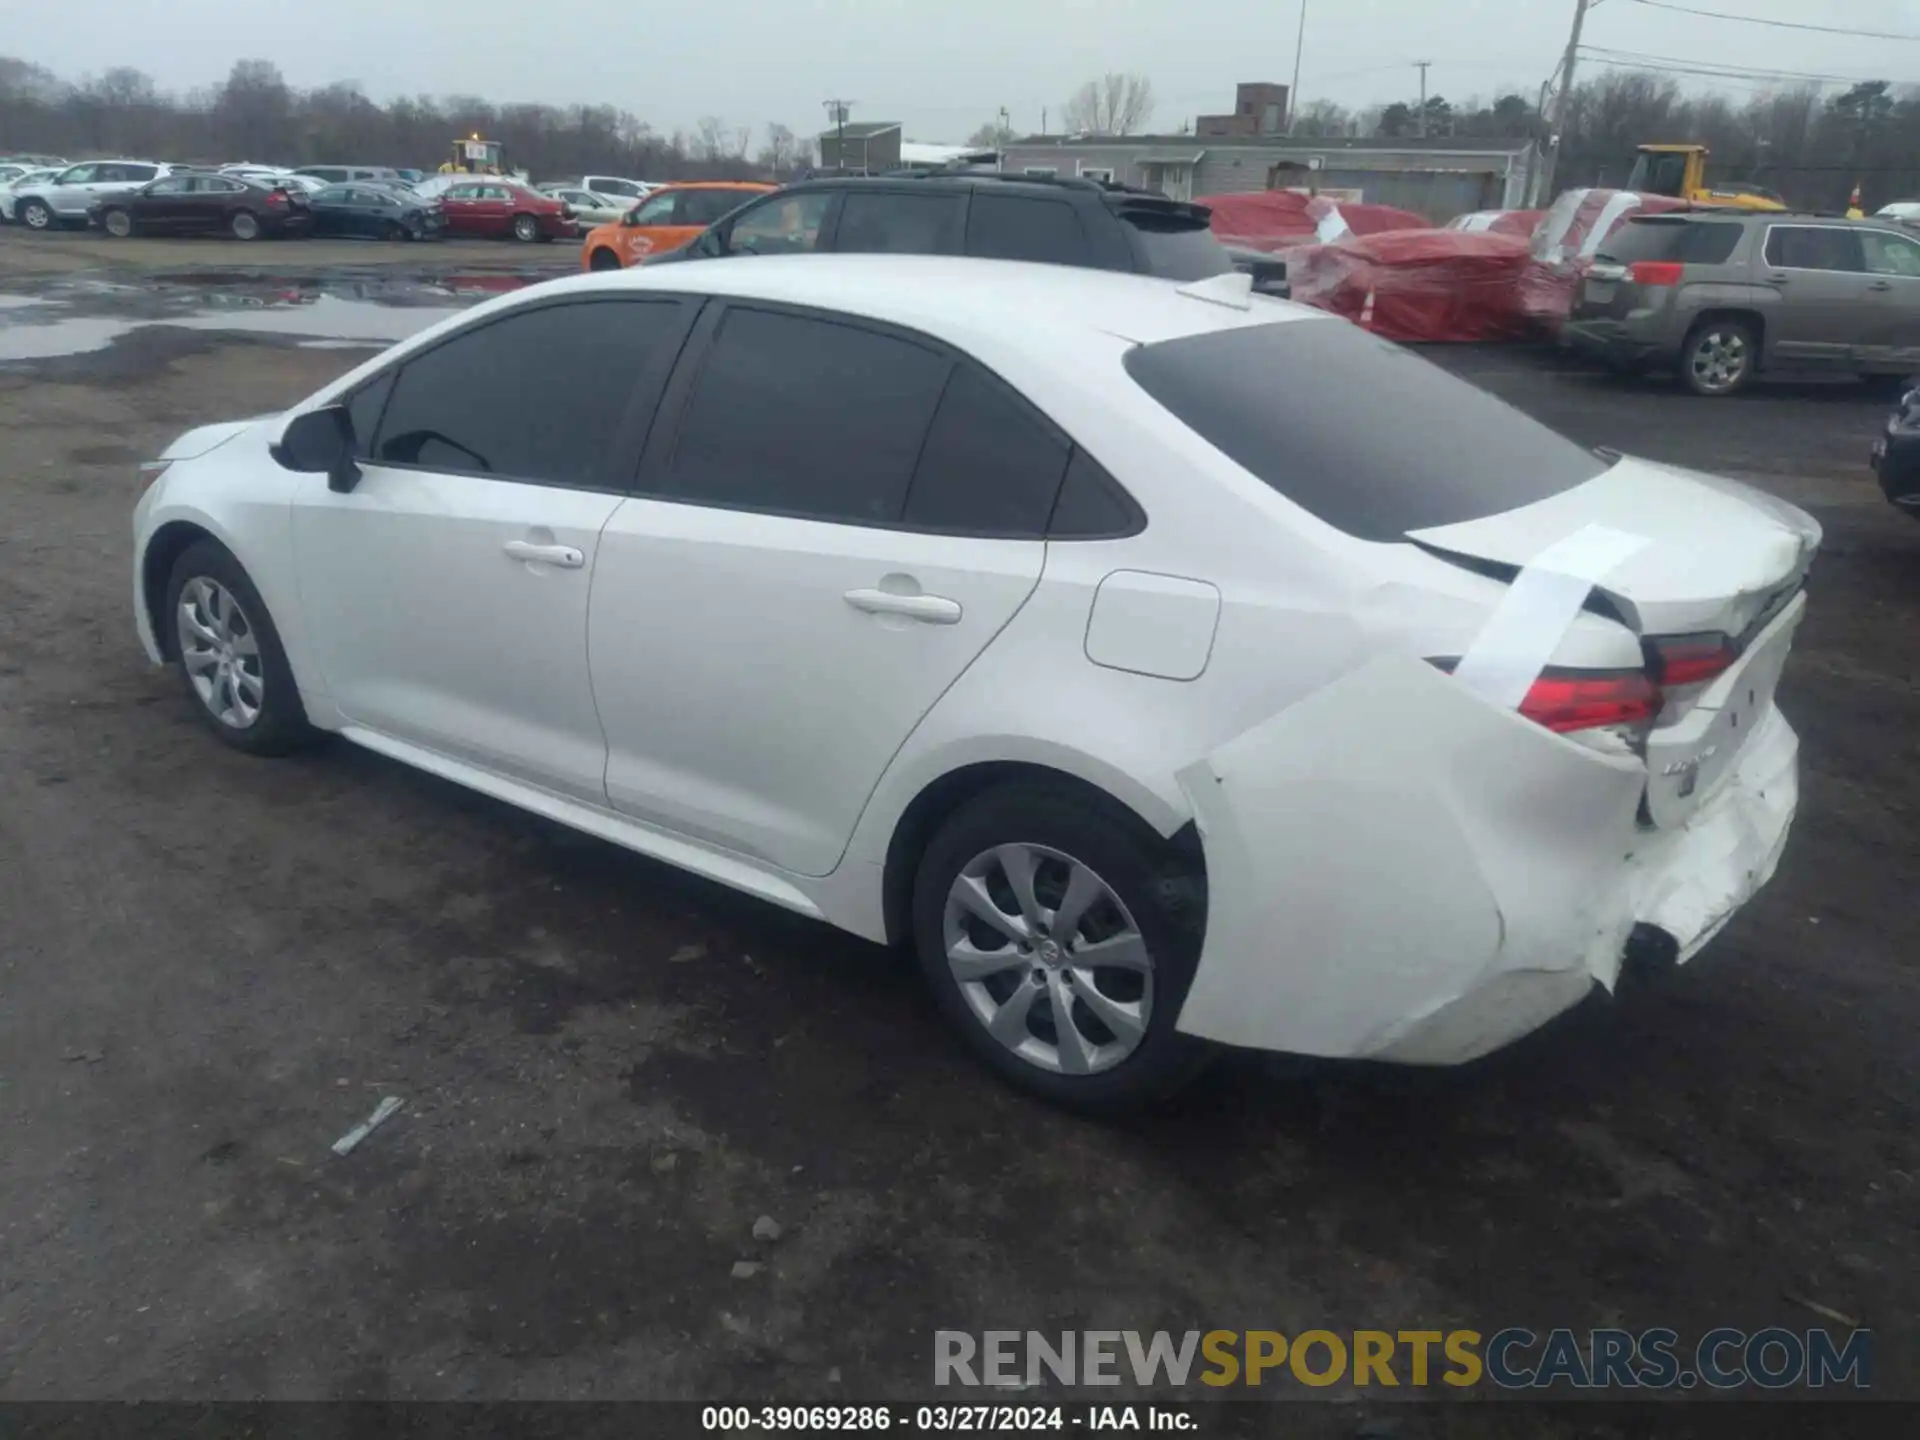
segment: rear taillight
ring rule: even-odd
[[[1730,668],[1739,657],[1739,652],[1727,636],[1720,634],[1697,634],[1653,639],[1646,642],[1657,672],[1664,687],[1673,688],[1704,684],[1713,680]]]
[[[1519,714],[1561,734],[1610,727],[1650,727],[1662,708],[1661,691],[1644,671],[1627,671],[1547,671],[1535,680],[1519,708]]]
[[[266,198],[266,203],[270,206],[283,206],[288,204],[288,197],[284,191],[275,190],[269,193]]]
[[[1658,287],[1676,286],[1680,283],[1684,268],[1680,262],[1652,261],[1639,261],[1631,266],[1629,272],[1634,282],[1643,286]]]

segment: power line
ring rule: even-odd
[[[1640,4],[1653,8],[1691,15],[1770,27],[1837,35],[1897,41],[1920,42],[1920,34],[1885,32],[1785,21],[1698,8],[1670,3],[1670,0],[1635,0]]]
[[[1729,62],[1696,61],[1680,57],[1654,55],[1583,44],[1579,52],[1616,68],[1633,67],[1738,80],[1749,80],[1775,83],[1785,81],[1817,82],[1841,84],[1859,84],[1882,78],[1770,69],[1737,65]]]

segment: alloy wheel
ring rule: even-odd
[[[1698,339],[1689,357],[1689,368],[1699,389],[1716,393],[1725,391],[1737,386],[1744,377],[1750,361],[1750,351],[1746,336],[1736,331],[1713,329],[1705,332]]]
[[[1099,1074],[1124,1062],[1145,1039],[1154,1003],[1154,964],[1140,928],[1112,887],[1087,865],[1059,851],[1030,843],[1001,844],[974,857],[954,878],[945,906],[943,932],[948,967],[970,1011],[994,1040],[1039,1069],[1070,1076]]]
[[[109,234],[117,238],[125,238],[132,234],[132,219],[125,211],[116,210],[108,212],[105,221],[105,228]]]
[[[259,222],[252,214],[242,211],[233,216],[231,224],[232,231],[236,238],[243,240],[251,240],[256,238],[260,232]]]
[[[22,207],[21,217],[29,229],[42,230],[50,227],[52,219],[51,211],[42,202],[34,201]]]
[[[182,588],[176,619],[179,651],[186,674],[201,702],[218,721],[235,729],[247,729],[258,719],[265,699],[263,664],[254,627],[234,594],[217,581],[204,575],[194,577]]]
[[[538,234],[537,222],[531,216],[521,216],[515,220],[513,229],[516,238],[523,242],[530,242],[536,239]]]

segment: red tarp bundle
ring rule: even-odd
[[[1569,315],[1576,290],[1594,255],[1621,224],[1634,215],[1692,208],[1684,201],[1662,196],[1606,189],[1576,189],[1562,193],[1534,233],[1531,259],[1520,281],[1519,306],[1534,328],[1556,334]]]
[[[1529,261],[1529,244],[1525,238],[1494,233],[1427,229],[1347,237],[1328,244],[1299,247],[1288,252],[1288,271],[1294,299],[1343,316],[1391,340],[1406,342],[1482,342],[1521,339],[1528,328],[1518,303],[1520,278]]]
[[[1293,190],[1268,191],[1203,197],[1196,202],[1211,209],[1211,230],[1221,243],[1247,249],[1275,252],[1297,245],[1318,243],[1321,223],[1344,224],[1345,231],[1362,236],[1386,232],[1432,229],[1431,223],[1422,216],[1390,206],[1342,202]]]
[[[1543,210],[1494,210],[1477,212],[1457,217],[1443,228],[1478,233],[1495,233],[1530,238],[1539,222],[1548,213]]]

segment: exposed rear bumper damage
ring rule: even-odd
[[[1797,804],[1797,737],[1770,706],[1721,782],[1681,826],[1655,831],[1638,823],[1647,767],[1635,757],[1601,754],[1492,705],[1422,661],[1392,658],[1359,670],[1240,736],[1181,773],[1205,847],[1210,892],[1206,943],[1177,1028],[1227,1044],[1308,1054],[1430,1064],[1463,1063],[1519,1037],[1582,1000],[1596,982],[1612,990],[1636,924],[1670,935],[1681,961],[1690,958],[1773,873]]]

